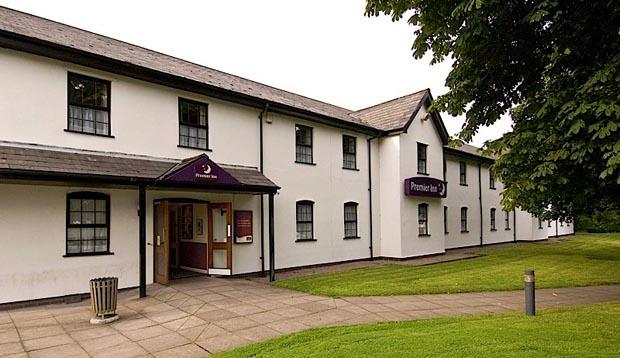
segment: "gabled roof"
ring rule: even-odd
[[[418,111],[425,103],[430,104],[432,98],[428,89],[357,111],[350,110],[240,77],[101,35],[33,15],[0,6],[0,46],[73,63],[183,90],[232,101],[260,108],[268,106],[270,111],[291,115],[343,128],[350,128],[367,134],[378,135],[406,131]],[[433,114],[432,118],[441,137],[447,144],[448,134],[438,114]]]
[[[115,62],[119,62],[193,81],[201,84],[239,94],[256,99],[310,112],[373,129],[368,123],[360,119],[349,115],[350,110],[263,84],[164,54],[101,35],[33,15],[0,6],[0,32],[19,35],[23,37],[56,45],[105,58]]]
[[[403,129],[410,121],[420,109],[424,99],[428,94],[430,90],[426,89],[369,107],[351,113],[351,115],[364,121],[383,131],[390,131]]]
[[[496,158],[492,156],[485,155],[482,153],[482,149],[472,145],[466,144],[461,144],[460,146],[454,147],[448,146],[444,146],[445,152],[450,153],[457,156],[465,157],[477,160],[481,160],[489,162],[493,162]]]
[[[351,113],[351,115],[371,124],[376,128],[388,133],[401,132],[406,132],[414,119],[423,105],[430,106],[432,99],[430,89],[426,89],[385,102]],[[441,118],[438,113],[432,113],[431,116],[436,129],[444,144],[448,144],[449,135]]]

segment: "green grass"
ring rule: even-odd
[[[476,258],[417,267],[397,264],[387,264],[332,273],[319,274],[276,281],[274,285],[314,294],[334,297],[355,296],[472,292],[523,289],[523,270],[530,268],[536,270],[536,286],[542,288],[571,287],[620,283],[620,233],[612,234],[579,234],[572,238],[558,243],[530,243],[508,248],[489,248],[483,251],[483,256]]]
[[[236,349],[232,351],[215,355],[215,357],[356,357],[362,356],[381,357],[409,357],[413,356],[436,357],[461,357],[465,356],[486,357],[530,357],[586,356],[607,357],[620,356],[620,302],[607,303],[565,308],[540,310],[536,317],[529,317],[521,313],[397,322],[313,329]]]

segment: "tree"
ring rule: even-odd
[[[432,64],[451,58],[454,63],[446,81],[449,91],[437,99],[430,109],[455,115],[465,114],[465,123],[457,138],[468,142],[481,126],[489,126],[508,112],[513,122],[513,130],[497,140],[485,144],[485,151],[499,156],[492,170],[507,187],[501,200],[505,209],[510,210],[516,206],[545,219],[567,219],[600,207],[620,207],[620,7],[617,2],[606,0],[566,0],[546,1],[524,0],[367,0],[366,16],[390,15],[395,22],[406,16],[414,29],[413,56],[420,59],[428,50],[432,52]]]

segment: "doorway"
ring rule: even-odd
[[[171,279],[181,278],[204,274],[230,275],[232,271],[232,203],[210,203],[187,199],[166,199],[154,201],[154,224],[153,235],[154,257],[154,281],[166,286]]]

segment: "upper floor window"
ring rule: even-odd
[[[348,135],[343,135],[343,168],[348,169],[357,169],[356,164],[356,138]]]
[[[428,174],[427,167],[427,144],[417,143],[417,154],[418,158],[417,163],[417,170],[418,174]]]
[[[466,207],[462,207],[461,210],[461,232],[468,232],[468,220],[467,216],[468,208]]]
[[[496,229],[496,210],[495,208],[491,208],[490,211],[490,229],[491,231],[495,231]]]
[[[505,230],[510,230],[510,218],[509,214],[511,214],[507,211],[505,211]]]
[[[495,178],[492,171],[492,168],[489,168],[489,185],[490,189],[496,189],[495,180]]]
[[[344,228],[345,238],[357,238],[358,236],[357,210],[358,204],[354,202],[348,202],[344,204]]]
[[[105,80],[98,79],[73,73],[68,73],[68,131],[92,134],[106,136],[110,136],[110,82]]]
[[[206,150],[208,150],[208,104],[181,98],[179,98],[179,146],[184,147]]]
[[[298,163],[313,164],[313,128],[302,125],[297,124],[295,127],[296,141],[296,162]]]
[[[418,205],[418,215],[419,231],[419,235],[422,236],[428,236],[428,204],[423,203]]]
[[[110,225],[109,221],[110,212],[109,197],[107,194],[87,192],[77,192],[67,194],[66,237],[66,253],[68,256],[73,255],[83,255],[109,253],[109,243]]]
[[[542,229],[543,228],[542,219],[538,218],[538,229]]]
[[[460,160],[459,165],[460,185],[467,185],[467,177],[466,168],[467,170],[466,162]]]
[[[305,201],[298,201],[296,204],[296,221],[297,241],[310,240],[314,240],[313,233],[313,201],[303,200]]]
[[[445,206],[443,208],[443,215],[444,233],[447,234],[449,233],[448,228],[448,208],[449,207]]]

